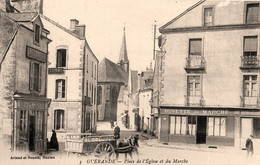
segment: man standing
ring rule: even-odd
[[[253,135],[250,135],[250,136],[246,141],[247,157],[252,157],[253,153],[253,142],[252,141]]]
[[[119,139],[120,137],[120,126],[119,128],[116,122],[114,130],[114,137],[115,139]]]

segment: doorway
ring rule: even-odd
[[[35,116],[30,116],[29,119],[29,151],[35,151]]]
[[[196,143],[199,144],[206,144],[206,133],[207,123],[206,125],[207,121],[207,117],[205,116],[198,116],[197,119],[197,130]]]

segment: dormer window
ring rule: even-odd
[[[208,7],[204,8],[204,26],[212,26],[214,22],[213,21],[213,13],[214,15],[213,11],[213,7]]]
[[[246,7],[246,23],[255,23],[259,22],[259,3],[253,3],[251,4],[247,4]]]
[[[40,26],[36,24],[35,25],[34,34],[35,32],[34,37],[34,41],[37,43],[39,43],[40,37]]]

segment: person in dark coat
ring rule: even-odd
[[[114,129],[114,137],[115,139],[119,139],[120,137],[120,128],[117,124],[117,122]]]
[[[58,151],[59,150],[59,146],[58,141],[57,139],[55,130],[52,130],[53,133],[52,134],[51,139],[49,144],[50,148],[50,149],[54,149]]]
[[[253,135],[249,135],[251,136],[246,140],[246,147],[247,153],[247,157],[252,157],[254,149],[253,148],[253,142],[252,141]]]

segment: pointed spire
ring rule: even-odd
[[[122,62],[126,63],[127,62],[128,62],[127,50],[126,43],[125,28],[125,27],[124,25],[123,32],[123,38],[121,47],[120,52],[118,63],[118,64]]]

